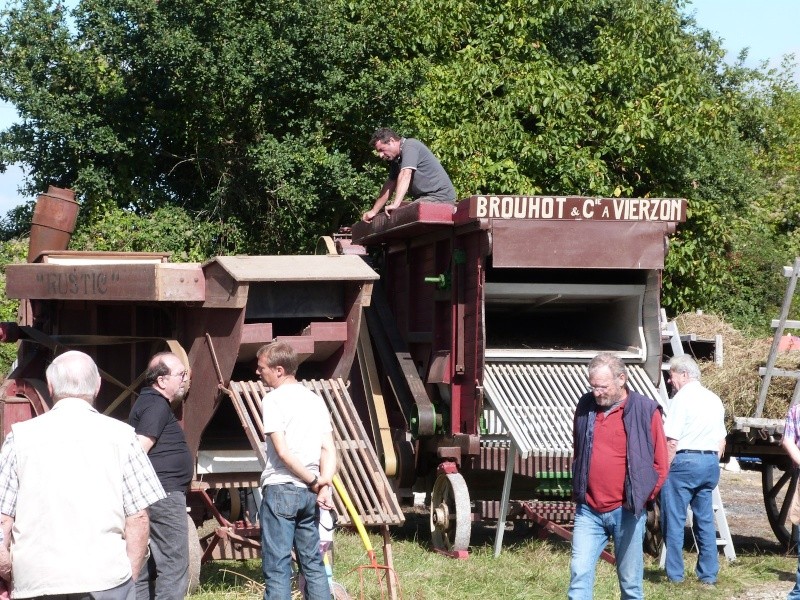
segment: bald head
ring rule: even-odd
[[[101,381],[97,367],[92,358],[83,352],[75,351],[68,351],[56,357],[46,370],[46,377],[50,393],[54,402],[67,397],[83,399],[92,405],[99,392]]]

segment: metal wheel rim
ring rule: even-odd
[[[438,549],[450,552],[468,550],[471,531],[471,508],[468,489],[465,481],[461,473],[439,475],[435,481],[431,495],[430,518],[430,527],[433,546]]]

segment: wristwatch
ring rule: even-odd
[[[315,475],[313,480],[309,483],[307,484],[308,488],[313,488],[318,482],[318,477],[319,476]]]

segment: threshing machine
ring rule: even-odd
[[[179,412],[197,467],[189,504],[198,525],[212,514],[220,525],[203,540],[204,557],[249,557],[257,554],[257,519],[241,509],[256,492],[264,454],[259,401],[265,390],[255,375],[255,351],[275,338],[291,343],[303,358],[298,377],[323,397],[331,411],[342,476],[365,524],[386,527],[404,522],[398,499],[423,491],[430,498],[432,538],[437,549],[457,555],[468,549],[472,519],[505,519],[509,497],[520,500],[517,513],[540,524],[570,517],[567,485],[571,459],[571,423],[576,400],[587,388],[586,364],[598,351],[615,351],[628,363],[633,388],[654,398],[660,374],[659,288],[669,233],[687,216],[685,200],[517,196],[473,196],[455,205],[414,203],[353,226],[350,238],[323,239],[317,256],[221,256],[202,264],[169,262],[167,254],[66,252],[70,225],[33,223],[29,263],[6,267],[6,295],[22,300],[19,323],[0,326],[0,337],[20,343],[16,367],[0,389],[0,415],[3,435],[13,423],[46,412],[51,405],[43,379],[47,361],[64,349],[80,349],[94,356],[104,381],[97,404],[100,411],[125,420],[150,356],[167,347],[182,355],[192,375],[191,389]],[[65,191],[52,189],[40,201],[74,203]]]
[[[15,367],[0,388],[0,430],[6,435],[14,423],[44,413],[53,406],[44,381],[45,368],[54,355],[68,349],[79,349],[94,357],[104,381],[96,405],[100,412],[125,420],[138,391],[150,356],[168,348],[182,357],[191,374],[191,388],[179,412],[189,446],[196,459],[196,475],[188,498],[193,519],[199,525],[213,515],[219,524],[203,541],[204,557],[248,558],[258,553],[257,517],[246,513],[247,493],[256,493],[263,464],[263,432],[259,402],[266,390],[255,375],[256,350],[275,339],[290,343],[302,358],[298,376],[324,398],[334,418],[335,439],[342,464],[340,473],[366,525],[402,524],[403,515],[379,466],[349,399],[348,378],[355,355],[363,307],[369,303],[375,273],[358,256],[220,256],[203,263],[170,263],[167,254],[77,252],[65,250],[74,221],[74,214],[63,223],[58,211],[65,206],[75,213],[71,193],[53,188],[36,203],[55,204],[45,225],[40,223],[32,230],[29,263],[6,266],[6,296],[22,300],[19,321],[0,325],[0,337],[7,342],[20,342]],[[340,506],[341,521],[349,520],[346,511]]]
[[[473,196],[455,205],[414,203],[353,226],[351,245],[364,247],[381,276],[365,318],[375,354],[374,369],[389,385],[365,385],[370,410],[377,450],[401,486],[428,492],[433,543],[445,552],[460,553],[467,549],[473,519],[505,519],[509,497],[526,501],[516,506],[517,513],[541,525],[570,518],[569,490],[572,453],[572,418],[577,400],[588,388],[586,364],[598,351],[613,351],[626,361],[633,389],[657,399],[661,367],[660,286],[669,235],[686,216],[686,200],[518,196]]]

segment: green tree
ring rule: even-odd
[[[141,252],[171,252],[171,261],[201,262],[227,249],[234,253],[244,253],[245,249],[240,234],[238,219],[231,219],[225,222],[196,220],[183,209],[170,206],[162,206],[145,215],[139,215],[131,211],[112,206],[106,208],[103,214],[91,219],[81,219],[70,242],[70,249],[90,251]]]
[[[7,298],[5,294],[6,285],[5,271],[8,264],[25,262],[28,249],[27,239],[12,239],[10,240],[0,241],[0,322],[9,322],[16,323],[19,304],[18,300]],[[13,362],[16,358],[17,345],[9,343],[0,343],[0,376],[4,377],[8,373]]]
[[[710,75],[719,63],[723,52],[713,43],[703,46],[680,13],[676,2],[625,0],[544,0],[533,2],[511,0],[488,2],[442,0],[412,2],[411,31],[419,31],[420,50],[435,58],[414,104],[406,107],[407,119],[425,137],[433,140],[436,151],[450,167],[458,189],[474,193],[496,192],[607,195],[675,195],[686,190],[686,182],[676,175],[691,158],[690,147],[724,136],[733,107],[717,90]]]
[[[771,139],[787,135],[786,126],[778,123],[777,114],[787,115],[786,96],[792,82],[774,72],[725,66],[719,42],[681,13],[683,2],[626,0],[538,1],[534,3],[511,0],[488,2],[442,0],[411,2],[412,30],[419,33],[416,43],[431,58],[431,68],[414,104],[405,108],[403,119],[428,140],[449,168],[458,189],[467,193],[485,192],[687,197],[690,217],[672,240],[664,282],[664,303],[673,314],[698,308],[725,312],[740,324],[753,323],[775,299],[771,267],[781,262],[786,250],[764,218],[777,202],[771,197],[758,204],[769,182],[780,178],[757,165]],[[794,157],[783,157],[781,164],[790,165]]]
[[[291,252],[312,246],[317,236],[357,217],[364,197],[373,193],[375,174],[360,168],[368,155],[364,138],[373,125],[412,92],[407,83],[414,79],[413,64],[389,69],[381,57],[389,52],[383,40],[349,17],[349,9],[340,2],[283,0],[254,3],[241,0],[218,2],[187,0],[83,0],[76,10],[72,30],[63,6],[43,0],[23,0],[4,12],[0,34],[0,97],[15,103],[23,121],[1,135],[0,165],[21,161],[31,170],[26,191],[35,192],[50,184],[73,187],[83,199],[84,209],[100,216],[110,204],[145,213],[168,203],[186,208],[201,219],[224,220],[237,217],[252,252]]]
[[[81,0],[71,26],[62,6],[43,0],[16,0],[0,20],[0,97],[14,102],[24,121],[0,135],[0,166],[20,161],[29,167],[28,192],[53,184],[76,188],[83,200],[86,226],[127,223],[118,207],[145,218],[159,208],[177,206],[186,212],[159,212],[160,218],[193,221],[210,224],[208,242],[175,248],[188,256],[206,251],[295,252],[312,248],[317,237],[355,220],[373,197],[386,172],[364,144],[374,126],[387,125],[428,142],[450,172],[460,196],[488,192],[687,197],[691,216],[673,240],[665,276],[665,304],[674,312],[695,308],[719,309],[752,321],[772,297],[760,273],[796,248],[800,203],[797,199],[797,89],[780,73],[724,66],[720,42],[683,15],[683,0],[415,0],[389,5],[372,0],[221,0]],[[4,228],[8,236],[20,232],[12,222]]]

